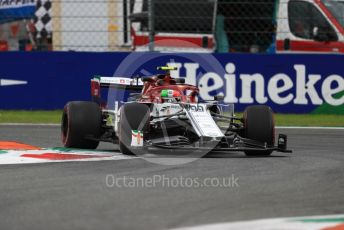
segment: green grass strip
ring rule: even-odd
[[[320,114],[276,114],[275,117],[275,122],[277,126],[312,126],[331,127],[344,127],[344,116],[342,115]]]
[[[41,111],[37,110],[33,111],[22,111],[4,110],[0,110],[0,123],[60,123],[62,113],[63,112],[59,110],[53,111]]]

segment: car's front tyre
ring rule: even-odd
[[[270,107],[262,105],[258,105],[254,106],[248,106],[244,112],[244,128],[245,138],[246,138],[264,143],[269,147],[273,147],[274,145],[275,126],[273,110]],[[248,151],[244,151],[247,156],[267,156],[271,155],[272,151],[271,150],[263,151],[257,151],[252,150]]]
[[[147,128],[149,123],[150,115],[150,110],[148,106],[144,104],[136,103],[129,103],[121,106],[120,116],[120,120],[118,129],[119,133],[119,147],[121,152],[126,155],[133,155],[135,150],[131,147],[132,137],[132,131],[134,130],[144,132]]]

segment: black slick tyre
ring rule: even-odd
[[[275,126],[273,110],[270,107],[262,105],[257,105],[255,106],[248,106],[244,112],[244,120],[245,138],[251,139],[259,142],[264,143],[269,147],[273,147],[274,145]],[[248,151],[244,151],[247,156],[267,156],[271,155],[272,151],[271,150],[263,151],[257,151],[252,150]]]
[[[126,155],[134,155],[132,146],[131,148],[132,135],[132,131],[135,130],[143,132],[147,129],[149,123],[150,115],[150,110],[148,106],[144,104],[136,103],[129,103],[121,106],[120,116],[120,120],[118,129],[119,135],[119,147],[121,152]]]
[[[99,140],[97,140],[101,134],[101,121],[102,117],[101,110],[97,104],[93,102],[74,101],[66,104],[64,108],[62,117],[61,126],[61,136],[62,142],[64,146],[69,148],[92,149],[96,149],[99,143]]]

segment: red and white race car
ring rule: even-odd
[[[97,76],[91,80],[92,102],[76,101],[67,103],[64,109],[62,117],[62,141],[65,147],[91,149],[96,149],[100,141],[110,142],[119,145],[122,154],[130,154],[159,149],[203,151],[211,152],[216,151],[243,151],[246,155],[263,156],[270,155],[273,151],[290,152],[287,148],[287,135],[279,134],[277,141],[279,145],[275,146],[275,130],[274,115],[270,107],[260,105],[247,107],[242,118],[237,118],[234,113],[231,106],[220,104],[221,97],[216,97],[211,101],[201,101],[198,96],[200,90],[195,86],[186,84],[183,78],[172,78],[169,73],[176,68],[166,66],[157,68],[166,73],[148,77],[125,78],[121,77],[105,77]],[[105,88],[115,90],[136,91],[136,94],[132,94],[129,100],[123,103],[115,102],[113,108],[106,107],[101,101],[100,91]]]

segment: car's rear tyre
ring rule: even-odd
[[[128,103],[121,107],[119,127],[119,147],[121,152],[126,155],[133,155],[135,152],[131,146],[132,136],[132,131],[137,130],[142,132],[146,130],[148,126],[150,117],[150,110],[148,106],[144,104],[136,103]]]
[[[96,149],[99,143],[99,141],[91,139],[96,139],[100,137],[101,133],[101,122],[102,116],[101,111],[98,105],[93,102],[74,101],[66,104],[64,108],[62,117],[61,126],[61,134],[62,142],[65,147],[71,148],[92,149]]]
[[[274,146],[275,125],[274,120],[274,115],[270,107],[261,105],[247,107],[244,113],[244,121],[245,137],[262,143],[266,143],[268,147]],[[273,151],[245,151],[246,156],[269,156]]]

